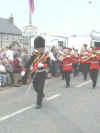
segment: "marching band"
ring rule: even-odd
[[[42,107],[42,102],[45,95],[44,92],[44,88],[47,71],[48,70],[50,70],[50,63],[53,62],[57,62],[59,66],[62,77],[62,79],[64,79],[65,80],[66,88],[69,88],[71,85],[71,79],[70,74],[73,73],[73,76],[76,77],[80,71],[82,73],[84,80],[87,80],[87,76],[88,72],[92,81],[92,87],[95,88],[96,86],[98,75],[99,70],[100,66],[100,49],[95,48],[95,47],[90,50],[87,49],[87,45],[85,43],[79,53],[78,54],[78,50],[73,48],[74,49],[68,48],[63,48],[62,50],[58,49],[56,49],[56,56],[48,52],[45,52],[45,39],[40,36],[39,36],[35,38],[34,43],[34,49],[32,53],[31,57],[26,67],[23,71],[24,71],[24,75],[22,71],[23,76],[25,76],[27,72],[31,77],[33,83],[33,87],[37,94],[36,110]],[[29,70],[30,66],[32,65],[30,73]]]

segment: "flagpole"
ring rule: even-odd
[[[30,6],[29,7],[29,25],[32,25],[32,12]]]

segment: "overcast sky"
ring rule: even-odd
[[[33,15],[32,16],[32,24],[36,26],[40,31],[44,32],[48,32],[54,34],[81,34],[83,35],[89,33],[93,30],[95,30],[100,31],[100,0],[92,0],[92,4],[90,6],[89,1],[90,0],[35,0],[35,11]],[[29,24],[29,5],[28,0],[1,0],[0,3],[0,17],[5,18],[9,18],[10,15],[13,14],[15,20],[15,24],[20,28],[22,29],[25,26]]]

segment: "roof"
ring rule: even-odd
[[[21,35],[22,34],[21,30],[12,23],[9,21],[9,19],[0,18],[0,33],[5,33],[10,34]]]

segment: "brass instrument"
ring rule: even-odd
[[[49,56],[49,53],[47,51],[43,57],[42,59],[41,57],[40,63],[42,60],[43,63],[46,62]]]
[[[64,57],[65,54],[61,51],[59,49],[57,52],[57,59],[60,61],[62,61]]]
[[[87,58],[84,59],[88,60],[93,59],[93,58],[97,58],[97,54],[96,51],[92,51],[92,52],[88,54]]]
[[[89,57],[94,58],[95,56],[96,58],[98,54],[96,50],[93,50],[89,55]]]
[[[71,56],[71,54],[66,54],[64,57],[64,59],[69,59]]]
[[[40,53],[39,50],[35,49],[33,49],[32,56],[38,55]]]
[[[35,49],[34,49],[32,53],[32,56],[35,56],[35,58],[33,62],[33,64],[37,63],[41,55],[41,52],[39,50]]]
[[[89,55],[81,55],[81,58],[84,59],[88,59]]]
[[[65,55],[64,52],[63,52],[60,50],[57,51],[59,55],[63,55],[64,56]]]
[[[64,60],[62,59],[70,58],[71,56],[71,54],[69,53],[65,53],[59,50],[58,53],[58,59]]]
[[[33,62],[33,64],[36,64],[39,60],[41,56],[40,54],[38,55],[36,55],[36,57]]]

